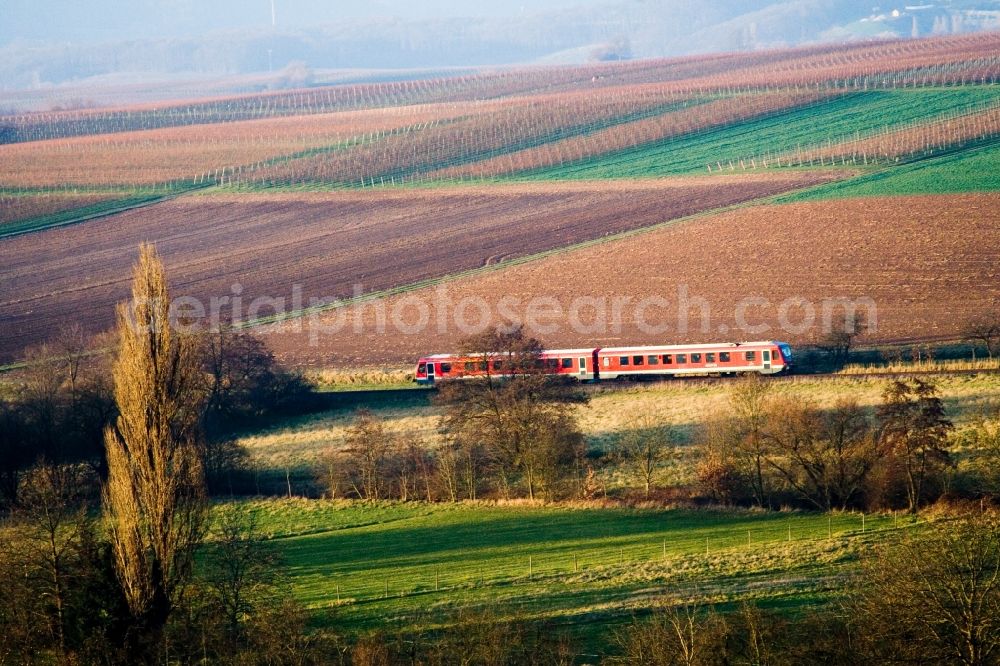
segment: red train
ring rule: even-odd
[[[548,350],[544,350],[541,355],[544,371],[549,374],[572,376],[584,381],[630,377],[634,378],[697,375],[731,375],[747,373],[769,375],[788,371],[792,364],[792,351],[787,343],[773,341],[752,342]],[[504,374],[503,357],[490,358],[488,368],[482,357],[444,354],[419,358],[415,373],[415,382],[428,385],[438,380],[483,376],[489,371],[495,376]]]

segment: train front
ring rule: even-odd
[[[784,368],[780,371],[784,374],[792,373],[793,368],[793,358],[791,346],[787,343],[781,342],[776,343]]]
[[[434,383],[434,375],[430,373],[431,365],[429,360],[425,358],[421,358],[417,363],[414,373],[414,382],[420,385],[429,385]]]

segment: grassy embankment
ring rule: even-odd
[[[267,500],[250,503],[270,541],[283,556],[293,595],[319,614],[319,620],[350,632],[376,628],[409,629],[434,627],[459,606],[488,607],[502,615],[557,622],[584,634],[599,633],[648,609],[668,595],[725,603],[750,598],[764,605],[794,607],[833,599],[866,547],[915,524],[910,517],[843,513],[823,514],[770,512],[666,510],[571,506],[338,502],[313,500]]]

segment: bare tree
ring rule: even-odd
[[[908,507],[911,512],[915,512],[925,496],[925,490],[942,469],[952,464],[948,446],[948,436],[954,425],[946,416],[944,405],[934,384],[920,379],[908,380],[895,380],[884,390],[882,403],[877,412],[881,423],[880,438],[887,451],[893,455],[903,472]]]
[[[766,506],[769,502],[770,489],[767,476],[768,442],[767,431],[771,386],[758,376],[754,375],[742,380],[734,386],[730,394],[726,424],[720,434],[740,468],[751,490],[755,503],[759,506]]]
[[[626,629],[618,632],[615,638],[620,654],[612,662],[630,665],[657,666],[698,666],[725,662],[725,640],[728,629],[723,618],[696,603],[684,603],[657,610],[649,620],[635,623]]]
[[[851,315],[845,316],[841,326],[835,326],[824,337],[819,346],[828,352],[834,364],[840,366],[844,365],[849,359],[851,350],[854,346],[858,337],[862,336],[868,329],[868,319],[863,315]]]
[[[875,470],[880,467],[887,455],[886,449],[881,445],[870,419],[855,398],[849,397],[837,401],[833,408],[823,415],[822,435],[827,453],[829,471],[825,476],[830,508],[837,507],[845,509],[859,501],[864,493]]]
[[[278,412],[291,409],[312,389],[299,375],[283,369],[263,341],[249,332],[221,328],[200,334],[200,359],[205,381],[201,389],[206,393],[202,422],[203,434],[199,446],[208,491],[213,494],[228,490],[232,495],[234,484],[246,477],[249,466],[249,452],[235,440],[233,433]]]
[[[840,400],[831,410],[823,411],[810,403],[799,400],[778,400],[772,407],[768,434],[771,444],[767,459],[770,467],[793,489],[803,498],[819,509],[845,508],[859,499],[871,472],[884,456],[884,448],[880,446],[867,417],[855,400]]]
[[[68,655],[67,638],[73,618],[81,609],[72,608],[85,566],[81,561],[80,544],[94,528],[85,503],[86,489],[94,485],[83,466],[42,464],[34,468],[22,488],[20,506],[14,516],[20,527],[20,547],[27,581],[37,596],[37,622],[48,631],[57,650],[65,659]]]
[[[654,477],[673,452],[673,438],[671,428],[655,419],[651,414],[644,414],[631,420],[628,429],[620,436],[618,454],[621,461],[643,487],[645,496],[649,498]]]
[[[429,451],[425,442],[418,436],[412,435],[405,438],[403,445],[403,456],[407,470],[411,478],[413,493],[414,497],[421,497],[428,502],[434,501],[434,484],[437,462],[435,456]]]
[[[89,352],[89,341],[81,326],[77,322],[61,328],[54,342],[52,350],[65,375],[70,388],[71,396],[76,397],[80,375],[81,367]]]
[[[994,316],[984,316],[968,321],[964,327],[963,332],[963,337],[967,340],[973,342],[982,342],[987,352],[989,358],[992,359],[995,353],[1000,353],[1000,317]]]
[[[388,463],[391,454],[396,447],[392,434],[387,432],[382,422],[369,410],[359,410],[345,436],[349,463],[353,472],[351,483],[359,497],[369,500],[378,500],[385,496],[388,489]]]
[[[449,444],[438,451],[437,460],[437,478],[447,500],[454,502],[459,499],[460,477],[460,453],[456,445]]]
[[[343,484],[345,480],[343,471],[344,463],[344,454],[335,448],[331,447],[323,451],[315,468],[315,476],[318,483],[325,491],[325,496],[331,499],[335,499],[341,496],[343,492]]]
[[[53,354],[49,345],[44,344],[28,350],[26,354],[27,369],[25,376],[21,401],[31,429],[31,435],[34,440],[33,447],[51,460],[60,459],[64,442],[59,426],[63,412],[61,388],[65,380],[65,376],[58,360]]]
[[[114,392],[120,414],[114,426],[106,430],[108,478],[104,491],[104,506],[113,548],[115,568],[135,624],[126,649],[137,659],[159,639],[161,632],[190,578],[195,550],[204,536],[206,509],[202,471],[197,451],[198,427],[201,411],[197,340],[174,331],[168,323],[169,301],[163,266],[152,245],[143,244],[134,270],[131,303],[120,304],[117,313],[120,342],[113,368]]]
[[[204,577],[211,594],[211,602],[221,615],[227,639],[231,646],[237,647],[247,640],[246,631],[249,621],[278,599],[277,556],[262,539],[257,513],[239,505],[229,505],[221,512],[207,553]]]
[[[1000,655],[1000,521],[996,513],[986,511],[935,522],[923,530],[904,536],[898,544],[885,546],[865,562],[864,575],[859,578],[847,610],[850,617],[857,618],[857,631],[872,663],[938,664],[949,663],[982,666],[997,663]]]
[[[443,383],[439,392],[439,401],[445,408],[442,427],[461,450],[470,451],[470,447],[481,446],[491,461],[499,485],[504,494],[518,481],[522,483],[529,498],[554,493],[565,472],[580,455],[582,440],[571,406],[584,401],[585,397],[563,378],[545,374],[540,357],[542,346],[538,340],[527,337],[518,329],[511,332],[497,331],[470,338],[463,342],[463,351],[486,369],[486,377]]]

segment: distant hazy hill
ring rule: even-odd
[[[277,70],[296,62],[296,69],[438,67],[534,62],[566,62],[752,49],[815,42],[975,31],[1000,27],[1000,0],[931,0],[875,5],[879,0],[563,0],[493,0],[483,3],[454,0],[387,0],[353,3],[324,0],[274,0],[274,25],[270,0],[216,0],[212,2],[189,0],[98,0],[64,4],[57,13],[35,0],[8,0],[0,26],[0,87],[23,88],[118,73],[166,74],[189,73],[229,74]]]

